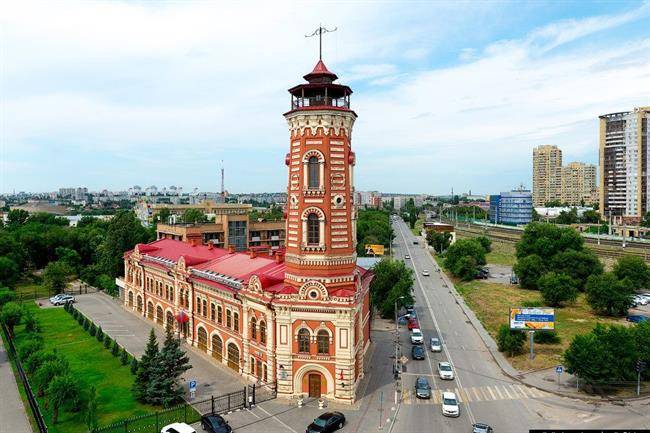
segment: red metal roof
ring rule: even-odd
[[[310,81],[314,78],[324,77],[328,77],[333,81],[337,79],[337,75],[330,71],[328,69],[322,60],[319,60],[312,71],[308,74],[303,77],[305,80]]]

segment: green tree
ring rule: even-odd
[[[578,291],[576,288],[576,281],[568,275],[562,273],[548,272],[541,276],[538,281],[538,286],[544,300],[547,305],[555,307],[561,307],[566,302],[574,302],[578,295]]]
[[[379,310],[381,316],[385,318],[390,318],[394,316],[395,301],[398,300],[398,307],[412,302],[412,295],[413,273],[403,262],[386,257],[376,264],[373,270],[375,274],[370,286],[370,295],[373,306]],[[404,299],[398,299],[403,295]]]
[[[169,208],[161,208],[155,216],[154,219],[156,223],[159,223],[168,224],[169,220],[169,218],[171,215]]]
[[[112,340],[107,334],[105,334],[104,339],[104,348],[109,349],[110,349],[113,341]]]
[[[17,350],[20,359],[23,361],[30,357],[34,353],[43,350],[43,343],[42,339],[36,338],[29,338],[21,341],[18,345]]]
[[[90,336],[96,336],[97,330],[97,328],[95,324],[93,323],[92,322],[88,330]]]
[[[524,341],[526,337],[524,333],[520,331],[514,331],[509,328],[509,326],[504,324],[499,328],[497,336],[497,342],[498,350],[505,353],[511,357],[523,352]]]
[[[644,216],[641,222],[641,225],[645,227],[650,227],[650,212],[647,212]]]
[[[81,257],[78,252],[73,249],[64,247],[58,247],[55,249],[55,253],[59,261],[66,263],[69,267],[75,271],[75,272],[79,270],[81,263]]]
[[[52,408],[52,423],[56,424],[58,421],[59,412],[62,408],[67,407],[74,409],[78,406],[80,398],[80,387],[78,382],[71,374],[67,373],[62,375],[58,375],[53,378],[48,387],[47,395],[48,401]]]
[[[55,354],[52,356],[47,358],[36,370],[34,374],[34,382],[37,387],[37,393],[39,396],[43,396],[45,390],[56,375],[67,374],[69,371],[69,364],[66,360]]]
[[[586,211],[585,211],[580,219],[582,223],[594,224],[598,224],[601,220],[600,215],[596,210],[588,210]]]
[[[39,333],[41,330],[40,320],[33,314],[31,310],[24,310],[23,322],[25,326],[25,331],[29,333]]]
[[[125,366],[126,365],[129,363],[129,357],[128,353],[125,348],[122,348],[120,355],[120,361],[121,365]]]
[[[585,285],[590,275],[599,275],[603,273],[603,265],[593,251],[585,249],[583,251],[567,250],[558,253],[551,257],[548,268],[553,270],[558,273],[563,273],[569,276],[575,280],[576,287],[580,290],[584,290]]]
[[[22,361],[21,361],[23,365],[26,372],[31,375],[37,371],[40,366],[46,362],[57,358],[53,353],[44,352],[43,350],[39,350],[30,354],[31,355]]]
[[[577,209],[573,206],[568,212],[563,210],[555,219],[556,224],[574,224],[579,221],[577,213]]]
[[[115,340],[114,339],[113,344],[111,350],[111,354],[116,357],[118,357],[120,352],[120,347],[117,341]]]
[[[627,255],[619,258],[613,268],[613,272],[619,280],[624,280],[631,289],[644,289],[648,288],[650,281],[650,269],[642,257],[629,255]]]
[[[26,223],[29,217],[29,213],[22,209],[13,209],[8,212],[7,217],[7,224],[10,228],[18,226]]]
[[[534,290],[538,289],[538,280],[546,271],[546,267],[541,257],[535,254],[531,254],[522,258],[519,258],[513,267],[513,271],[517,276],[519,280],[519,284],[522,288]]]
[[[190,208],[185,211],[183,215],[183,221],[186,223],[204,223],[207,219],[206,215],[200,209]]]
[[[57,262],[52,262],[47,265],[43,273],[43,278],[45,286],[56,293],[61,293],[67,286],[68,282],[74,274],[74,270],[65,262],[61,261],[55,261]]]
[[[481,245],[484,249],[486,253],[489,253],[491,250],[492,241],[487,237],[485,236],[479,236],[475,238]]]
[[[615,274],[609,272],[604,274],[589,277],[586,286],[587,300],[589,304],[597,313],[612,316],[619,316],[627,314],[628,309],[632,303],[631,301],[633,292],[629,286],[617,278]]]
[[[84,419],[89,432],[91,432],[98,427],[97,402],[97,394],[95,386],[91,386],[89,393],[88,399],[86,403],[86,408],[84,416]]]
[[[546,264],[554,254],[571,249],[579,252],[583,249],[584,241],[577,231],[569,227],[561,228],[549,223],[534,222],[527,225],[521,238],[516,247],[517,253],[517,258],[521,259],[527,256],[534,254],[538,255]]]
[[[476,275],[477,271],[477,263],[474,257],[468,256],[462,256],[456,263],[454,268],[450,271],[457,277],[464,281],[470,281],[474,279]]]
[[[107,228],[104,242],[101,244],[99,264],[101,271],[113,278],[123,275],[124,269],[123,261],[122,257],[125,252],[134,248],[136,244],[149,242],[154,237],[140,222],[132,211],[118,211],[110,221]]]
[[[592,332],[588,334],[577,335],[570,344],[563,356],[565,365],[568,373],[579,376],[578,378],[590,381],[597,381],[609,377],[613,377],[613,367],[616,361],[610,357],[604,346]]]
[[[136,358],[134,357],[132,357],[130,363],[130,368],[131,374],[135,376],[137,374],[138,368],[138,362]]]
[[[18,278],[20,274],[19,268],[17,264],[13,260],[8,257],[0,257],[0,285],[7,286],[13,286]]]
[[[456,275],[456,271],[459,270],[458,263],[463,257],[467,256],[473,258],[477,266],[481,266],[486,265],[485,250],[479,241],[475,239],[460,239],[449,247],[445,255],[445,265],[450,271]]]
[[[16,297],[16,296],[15,292],[5,287],[0,287],[0,311],[2,308],[2,306],[9,302],[15,301]]]
[[[154,368],[154,377],[153,382],[160,385],[161,393],[152,390],[153,403],[161,404],[167,407],[181,399],[183,395],[183,389],[179,382],[180,376],[186,371],[190,369],[189,359],[184,351],[181,349],[179,340],[174,337],[171,327],[169,325],[166,329],[166,334],[164,343],[158,358],[158,362]]]
[[[150,332],[149,339],[145,349],[145,351],[138,363],[138,367],[132,390],[136,399],[142,402],[147,402],[149,399],[149,394],[148,390],[150,382],[153,377],[154,368],[159,361],[159,348],[153,327]]]
[[[22,319],[24,310],[20,305],[14,302],[7,302],[2,308],[0,315],[0,322],[6,326],[8,331],[10,335],[14,335],[14,327],[20,324]]]
[[[451,233],[447,232],[443,232],[441,233],[434,230],[428,229],[426,238],[428,244],[432,246],[436,252],[441,253],[448,249],[451,244],[452,237]]]
[[[104,333],[101,326],[99,326],[96,333],[96,339],[100,342],[102,342],[104,338]]]

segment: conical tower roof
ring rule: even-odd
[[[337,75],[330,71],[328,69],[322,60],[323,59],[319,59],[312,71],[303,77],[306,80],[311,83],[319,83],[326,82],[330,83],[334,81],[338,78]]]

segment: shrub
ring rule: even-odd
[[[518,260],[513,267],[513,269],[519,280],[519,284],[522,288],[529,289],[538,289],[537,283],[539,279],[545,272],[545,266],[542,258],[537,255],[533,254],[519,259]]]
[[[526,307],[530,308],[541,307],[543,306],[543,302],[536,300],[526,300],[528,301],[523,301],[521,304],[522,307]]]
[[[95,324],[93,323],[92,323],[89,329],[89,335],[91,336],[95,336],[97,331],[97,328]]]
[[[105,335],[104,342],[104,346],[107,350],[108,349],[110,348],[112,343],[112,339],[107,335]]]
[[[498,350],[505,353],[509,356],[513,356],[522,353],[524,344],[526,337],[524,332],[511,330],[508,325],[503,324],[499,329],[497,336],[497,340]]]
[[[102,342],[104,338],[104,333],[102,329],[101,325],[100,325],[97,330],[96,335],[97,340],[100,342]]]
[[[541,344],[555,344],[560,343],[561,340],[559,336],[556,332],[546,331],[536,331],[534,334],[534,342]]]
[[[82,325],[84,330],[88,331],[90,327],[91,321],[84,317],[83,321],[83,325]]]
[[[608,272],[603,274],[589,277],[586,286],[587,300],[590,306],[599,314],[614,316],[621,316],[627,314],[628,309],[632,303],[632,297],[633,291],[630,286],[621,281],[612,273]]]
[[[468,256],[462,256],[456,263],[454,269],[451,270],[454,275],[458,277],[464,281],[469,281],[473,280],[476,274],[477,270],[477,263],[474,257]]]
[[[18,345],[17,350],[20,359],[25,360],[32,354],[39,351],[43,349],[43,343],[41,339],[34,338],[30,338],[23,341]]]
[[[47,353],[41,350],[34,352],[22,362],[25,370],[28,374],[33,374],[45,362],[50,360],[55,359],[55,355],[51,353]]]
[[[111,354],[116,357],[119,357],[120,347],[115,339],[113,342],[113,344],[111,350]]]
[[[138,370],[138,360],[134,357],[131,358],[130,367],[130,371],[132,375],[136,375]]]
[[[488,237],[484,236],[479,236],[475,238],[481,245],[484,249],[487,254],[491,251],[491,246],[492,242]]]
[[[125,348],[122,348],[121,354],[120,355],[120,359],[121,365],[125,366],[126,365],[129,363],[129,357],[128,353]]]
[[[15,301],[16,297],[16,296],[15,292],[5,287],[0,287],[0,309],[4,304]]]
[[[557,307],[562,306],[563,303],[568,302],[573,302],[577,297],[578,293],[575,280],[566,274],[552,272],[548,272],[538,279],[538,286],[542,294],[543,299],[547,305]]]
[[[84,321],[85,317],[79,312],[77,315],[77,320],[79,324],[83,326]]]
[[[23,319],[25,326],[25,331],[31,333],[39,333],[41,330],[40,321],[30,310],[26,310]]]

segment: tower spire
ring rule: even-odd
[[[337,26],[336,28],[330,30],[320,25],[319,26],[312,34],[306,35],[304,36],[308,38],[311,37],[318,35],[319,39],[319,60],[322,60],[322,35],[325,33],[333,32],[337,30]]]

